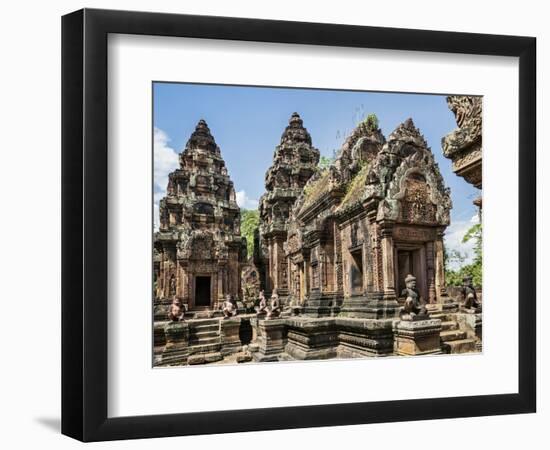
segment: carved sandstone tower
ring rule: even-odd
[[[266,173],[265,180],[266,193],[261,197],[259,206],[260,216],[259,237],[256,242],[259,248],[255,252],[256,258],[255,262],[261,273],[262,288],[269,295],[275,288],[280,296],[284,298],[288,295],[288,274],[286,258],[283,246],[287,238],[287,229],[289,216],[293,205],[305,185],[314,172],[319,161],[319,150],[312,146],[311,136],[303,126],[303,121],[297,113],[293,113],[285,130],[282,135],[280,143],[275,149],[273,164]]]
[[[240,270],[246,254],[246,245],[240,235],[240,211],[235,199],[235,191],[219,149],[205,121],[200,120],[179,157],[180,167],[169,175],[167,194],[160,202],[160,229],[155,235],[154,243],[158,258],[157,298],[170,298],[177,296],[192,310],[212,308],[217,309],[227,294],[240,297]]]

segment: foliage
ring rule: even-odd
[[[379,120],[376,114],[372,113],[367,115],[367,117],[363,120],[362,124],[364,124],[367,128],[369,130],[373,132],[379,129]]]
[[[455,251],[449,253],[445,252],[445,265],[451,261],[456,261],[461,265],[459,269],[455,270],[446,270],[446,281],[447,285],[459,286],[462,285],[464,276],[472,276],[474,286],[482,286],[482,224],[475,224],[467,231],[463,238],[462,242],[465,243],[474,240],[474,261],[470,264],[462,265],[466,256]]]
[[[255,230],[259,227],[259,210],[253,210],[241,209],[241,236],[245,237],[247,242],[247,254],[249,258],[252,256],[254,248],[254,234]]]
[[[332,157],[321,156],[318,165],[318,167],[322,170],[328,169],[331,164],[336,160],[334,159],[336,158]]]

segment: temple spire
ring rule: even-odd
[[[290,117],[288,126],[285,129],[281,137],[281,144],[287,143],[290,144],[294,144],[304,142],[309,145],[312,143],[310,134],[307,130],[303,125],[303,121],[298,113],[294,112]]]
[[[186,149],[190,149],[189,150],[198,148],[213,151],[215,151],[217,147],[216,143],[205,120],[204,119],[200,119],[196,126],[195,131],[191,135],[186,145]]]

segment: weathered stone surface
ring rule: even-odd
[[[443,155],[453,161],[453,171],[458,175],[462,177],[468,182],[480,189],[482,188],[482,97],[454,95],[447,97],[447,102],[451,110],[455,116],[458,127],[442,139]]]
[[[394,339],[392,326],[396,319],[369,319],[341,318],[339,317],[336,322],[338,331],[338,357],[345,358],[351,358],[371,356],[386,356],[393,354]]]
[[[287,333],[287,344],[285,348],[286,353],[295,359],[302,360],[327,359],[337,357],[338,336],[335,318],[322,318],[318,319],[298,318],[291,318],[286,321],[288,326]]]
[[[399,321],[394,324],[395,342],[395,353],[399,355],[408,356],[412,356],[432,354],[437,354],[441,353],[441,345],[440,341],[441,323],[440,319],[430,319],[426,320],[413,320]]]
[[[252,361],[252,355],[249,350],[249,346],[243,346],[242,351],[243,352],[238,353],[236,357],[236,362],[239,363],[244,363]]]
[[[177,366],[187,364],[189,353],[188,344],[189,330],[188,323],[178,321],[176,322],[168,322],[164,328],[165,338],[166,344],[161,357],[161,364],[164,366]]]
[[[166,344],[165,334],[164,330],[166,323],[166,321],[162,322],[155,322],[154,325],[154,347],[163,346]]]
[[[314,318],[302,316],[294,316],[279,320],[276,326],[270,329],[269,325],[271,321],[257,321],[255,326],[259,327],[259,339],[248,347],[256,361],[267,360],[287,360],[291,359],[306,360],[341,358],[350,358],[372,356],[385,356],[393,353],[393,337],[392,324],[396,319],[352,319],[336,317]]]
[[[255,327],[257,336],[256,343],[258,347],[258,350],[252,353],[254,361],[260,362],[271,361],[277,361],[280,354],[283,353],[287,341],[285,319],[260,320],[256,319],[252,319],[251,322],[253,327]]]
[[[239,352],[241,350],[242,346],[239,333],[241,325],[241,319],[239,318],[224,319],[220,323],[221,345],[221,352],[223,356]]]
[[[221,361],[223,358],[221,352],[214,352],[212,353],[208,353],[204,355],[205,361],[205,363],[211,363]]]
[[[205,354],[195,354],[197,355],[193,355],[189,356],[188,360],[188,364],[190,365],[194,365],[205,364],[206,360],[205,358]]]
[[[190,354],[203,354],[221,351],[220,322],[224,319],[218,318],[200,319],[187,320],[190,332],[189,341],[190,349],[189,347]]]
[[[474,340],[475,344],[475,351],[482,351],[482,313],[456,313],[456,319],[461,329],[465,330],[468,338]]]

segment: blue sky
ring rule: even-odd
[[[360,120],[371,112],[378,116],[383,134],[387,137],[399,124],[410,117],[424,135],[434,154],[453,199],[452,222],[446,233],[447,246],[467,253],[470,259],[473,255],[471,246],[460,243],[464,233],[475,220],[476,210],[472,202],[480,192],[452,172],[451,163],[441,152],[441,138],[457,127],[453,115],[447,106],[445,96],[437,95],[275,88],[173,83],[154,83],[153,111],[154,121],[155,222],[158,223],[158,202],[165,192],[168,173],[177,167],[177,153],[182,151],[188,138],[201,118],[206,121],[221,151],[237,193],[237,201],[241,207],[250,209],[257,207],[257,201],[264,191],[264,176],[272,161],[273,153],[291,114],[295,111],[299,113],[312,137],[313,144],[325,156],[332,156]]]

